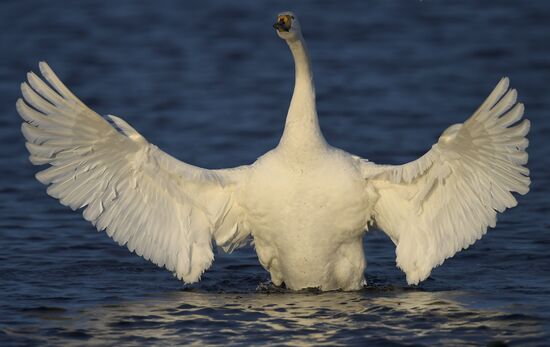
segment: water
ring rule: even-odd
[[[72,345],[295,344],[359,344],[373,346],[424,345],[485,345],[499,341],[515,346],[543,346],[550,342],[549,209],[550,148],[548,144],[550,99],[547,86],[550,79],[550,1],[386,1],[382,2],[276,1],[248,1],[209,4],[202,1],[74,1],[3,1],[0,5],[0,217],[0,345]],[[292,293],[269,286],[267,274],[260,266],[252,249],[246,248],[229,255],[218,252],[215,263],[198,285],[184,286],[169,273],[116,246],[104,233],[98,233],[78,215],[46,196],[44,188],[32,178],[37,169],[28,164],[14,104],[26,72],[37,69],[37,62],[46,59],[73,91],[100,113],[123,116],[152,142],[184,161],[210,168],[235,166],[250,162],[278,143],[293,84],[291,55],[270,27],[276,13],[290,8],[299,13],[315,69],[321,126],[330,144],[380,163],[402,163],[416,158],[428,149],[446,126],[466,119],[503,75],[508,75],[523,101],[532,124],[529,168],[532,172],[532,192],[519,199],[519,206],[500,217],[498,226],[468,250],[448,260],[418,287],[407,287],[403,275],[394,265],[394,247],[381,231],[369,233],[366,238],[368,288],[356,293]]]

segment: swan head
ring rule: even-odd
[[[272,25],[276,30],[279,37],[287,41],[293,41],[299,39],[301,36],[301,31],[299,22],[297,16],[292,12],[288,11],[278,14],[276,22]]]

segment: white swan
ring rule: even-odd
[[[17,109],[23,120],[22,128],[33,165],[52,165],[35,176],[48,186],[47,193],[74,209],[84,208],[83,217],[119,243],[161,267],[165,267],[186,283],[196,282],[213,261],[212,242],[228,251],[247,243],[252,236],[261,265],[271,273],[272,283],[295,289],[317,287],[323,290],[356,290],[364,284],[365,262],[362,239],[365,231],[374,225],[385,231],[396,245],[397,266],[405,272],[408,284],[417,284],[428,277],[432,269],[457,252],[471,245],[496,223],[496,213],[518,204],[511,192],[526,194],[530,183],[526,151],[529,120],[520,121],[524,106],[516,101],[516,91],[508,88],[508,78],[502,79],[487,99],[469,119],[446,129],[434,146],[420,159],[404,165],[377,165],[328,145],[319,129],[310,63],[298,20],[293,13],[286,12],[279,15],[274,27],[290,48],[296,64],[295,86],[282,137],[278,146],[248,166],[222,170],[205,170],[177,160],[150,143],[121,118],[108,116],[116,127],[90,109],[68,90],[45,63],[40,63],[41,74],[49,85],[33,73],[28,73],[28,82],[22,84],[23,99],[18,100]]]

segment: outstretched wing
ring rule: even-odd
[[[524,166],[529,158],[525,150],[528,145],[527,134],[531,125],[528,120],[520,121],[524,111],[523,105],[516,102],[517,94],[514,89],[509,90],[509,80],[504,78],[475,113],[465,123],[453,125],[446,130],[429,152],[417,160],[404,165],[377,165],[366,161],[362,163],[363,174],[375,192],[377,200],[373,209],[373,218],[377,226],[387,233],[396,245],[397,265],[406,273],[408,284],[417,284],[429,276],[432,269],[457,252],[469,246],[484,235],[488,226],[494,227],[496,223],[496,213],[515,206],[517,202],[511,192],[526,194],[530,186],[529,170]]]
[[[46,192],[74,210],[84,208],[83,217],[119,243],[161,267],[165,267],[186,282],[196,282],[213,261],[212,238],[223,248],[232,248],[246,242],[249,233],[240,224],[242,212],[235,200],[235,193],[246,174],[246,167],[224,170],[206,170],[178,161],[151,144],[128,124],[118,117],[109,116],[120,132],[106,120],[90,109],[66,88],[46,63],[40,63],[41,73],[49,85],[32,72],[28,74],[28,82],[22,84],[23,99],[17,100],[17,110],[25,121],[22,126],[31,162],[36,165],[52,165],[35,176],[39,181],[49,186]]]

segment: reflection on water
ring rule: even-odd
[[[413,290],[382,290],[375,288],[356,292],[331,292],[327,293],[309,292],[295,293],[280,291],[262,290],[255,293],[211,293],[187,291],[178,291],[147,299],[86,308],[70,313],[50,308],[28,313],[40,320],[35,328],[47,332],[49,341],[65,341],[69,336],[76,346],[83,341],[96,344],[124,342],[171,345],[191,344],[284,343],[303,345],[314,343],[318,345],[333,344],[336,340],[342,343],[356,343],[368,341],[374,345],[426,344],[463,345],[467,343],[513,340],[524,345],[541,337],[544,331],[539,321],[528,316],[495,310],[470,308],[460,302],[470,294],[463,292],[429,292]]]

